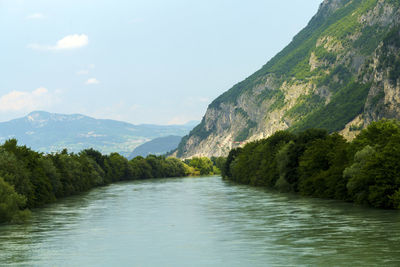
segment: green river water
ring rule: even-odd
[[[120,183],[96,189],[82,195],[66,198],[54,204],[33,211],[32,219],[24,225],[0,225],[0,265],[33,266],[400,266],[400,211],[371,209],[337,201],[306,198],[290,194],[284,194],[253,187],[239,185],[224,181],[219,177],[157,179]]]

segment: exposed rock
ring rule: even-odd
[[[304,127],[323,127],[336,131],[342,129],[341,133],[351,140],[363,128],[373,121],[383,118],[400,118],[400,77],[395,77],[400,71],[400,3],[387,0],[371,1],[325,0],[306,28],[293,38],[293,42],[269,62],[260,70],[219,97],[210,104],[201,124],[181,143],[177,155],[184,158],[195,156],[226,156],[230,149],[241,146],[248,142],[268,137],[278,130],[293,129],[304,129]],[[388,42],[387,36],[393,29],[397,29],[398,37],[394,34]]]
[[[366,125],[362,115],[358,115],[358,116],[348,123],[342,131],[340,131],[340,134],[349,141],[351,141],[359,134],[361,130],[365,128]]]

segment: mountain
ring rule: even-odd
[[[135,148],[128,158],[130,159],[135,157],[137,156],[141,156],[145,157],[150,154],[157,155],[161,155],[174,150],[177,148],[182,138],[182,136],[177,136],[171,135],[169,136],[156,138],[141,145]]]
[[[400,118],[400,0],[325,0],[321,4],[317,13],[303,30],[299,32],[287,46],[259,70],[221,95],[210,104],[200,124],[193,129],[188,136],[183,138],[176,153],[178,157],[184,158],[201,155],[208,156],[226,155],[230,149],[237,147],[246,142],[267,137],[279,130],[287,129],[297,131],[312,127],[327,128],[330,132],[339,131],[350,139],[371,122],[384,118]]]
[[[5,122],[0,122],[0,141],[3,142],[7,139],[12,138],[16,138],[21,145],[26,145],[31,148],[42,152],[50,152],[59,151],[66,147],[71,152],[77,152],[83,149],[92,147],[104,153],[117,152],[127,156],[138,146],[150,140],[158,137],[174,135],[184,136],[194,127],[190,125],[171,125],[167,126],[155,125],[134,125],[129,123],[112,120],[100,119],[93,118],[79,114],[66,115],[50,113],[42,111],[35,111],[24,117]]]

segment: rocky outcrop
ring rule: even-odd
[[[321,127],[333,131],[341,131],[346,137],[351,138],[359,131],[373,121],[383,118],[400,118],[400,2],[388,0],[365,1],[349,0],[325,0],[306,28],[299,33],[288,46],[258,71],[219,97],[210,104],[202,121],[180,144],[176,154],[183,158],[195,156],[224,156],[231,149],[252,141],[267,137],[279,130],[290,129],[294,131],[312,127]]]

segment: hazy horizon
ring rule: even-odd
[[[9,120],[4,121],[0,121],[0,123],[7,122],[15,120],[22,119],[26,117],[28,117],[32,114],[37,113],[48,113],[53,115],[53,114],[62,116],[66,115],[67,116],[83,116],[100,120],[113,120],[136,125],[156,125],[161,126],[186,125],[191,125],[195,126],[196,124],[200,123],[200,120],[191,120],[183,123],[173,124],[161,124],[141,123],[137,124],[135,123],[131,123],[126,121],[115,119],[100,118],[96,118],[91,116],[80,113],[66,113],[50,112],[43,110],[34,110],[32,111],[27,113],[27,114],[13,118]]]
[[[94,1],[0,0],[0,25],[4,40],[0,45],[3,52],[2,77],[0,84],[0,122],[24,116],[35,109],[54,113],[73,114],[77,113],[101,119],[113,119],[138,124],[180,124],[194,120],[200,121],[209,103],[218,96],[257,70],[289,43],[293,36],[302,29],[316,12],[322,0],[303,1],[299,0],[269,1],[254,0],[249,2],[233,1],[128,1]]]

